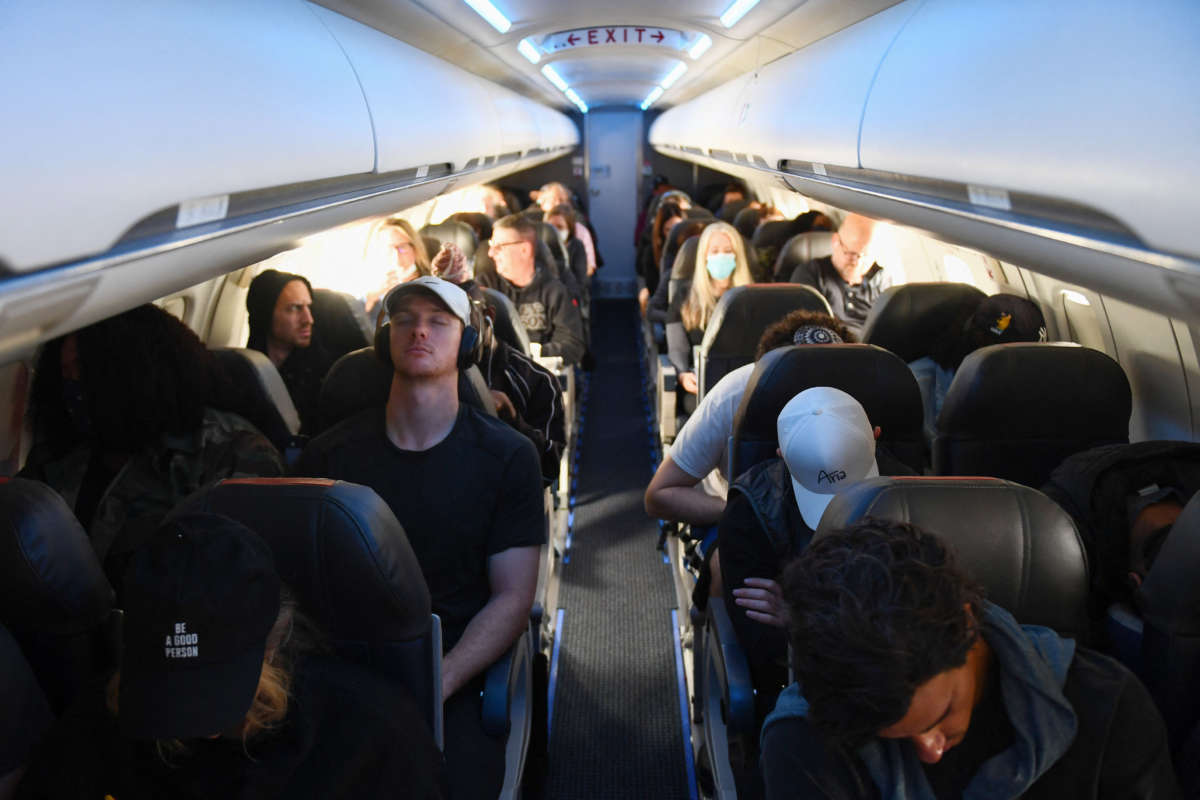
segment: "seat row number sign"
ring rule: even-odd
[[[637,26],[605,26],[570,30],[550,34],[541,41],[542,52],[549,53],[569,49],[598,46],[627,45],[659,46],[675,49],[684,49],[688,43],[682,32],[665,28]]]

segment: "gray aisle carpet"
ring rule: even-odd
[[[635,307],[631,301],[598,301],[594,307],[592,349],[597,361],[589,379],[580,450],[574,529],[558,605],[564,610],[552,714],[546,792],[551,800],[623,798],[688,799],[689,793],[670,612],[675,606],[669,569],[656,547],[658,526],[644,514],[642,496],[651,474],[651,452],[639,359],[639,332]]]

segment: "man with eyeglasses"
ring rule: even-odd
[[[565,285],[536,264],[538,234],[536,223],[524,216],[513,214],[495,223],[487,252],[496,264],[496,273],[482,273],[475,278],[479,284],[499,290],[513,301],[531,342],[535,344],[541,356],[560,356],[567,365],[578,364],[585,351],[582,322],[579,310],[574,304]]]
[[[812,260],[798,267],[799,276],[794,281],[812,285],[827,299],[835,316],[844,321],[855,333],[859,333],[876,298],[892,284],[882,267],[864,257],[871,241],[875,220],[856,214],[848,214],[833,237],[831,256]]]

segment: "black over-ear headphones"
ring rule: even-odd
[[[456,361],[458,369],[465,369],[476,362],[480,343],[479,329],[474,325],[466,325],[463,329]],[[385,318],[375,331],[374,348],[376,356],[379,360],[390,368],[394,368],[390,352],[390,318]]]

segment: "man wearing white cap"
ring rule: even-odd
[[[804,550],[833,496],[859,482],[880,475],[875,459],[878,428],[872,427],[861,404],[844,391],[828,387],[814,387],[797,394],[783,408],[776,423],[780,457],[759,463],[737,478],[731,486],[727,507],[719,528],[719,547],[725,584],[725,600],[739,641],[746,653],[756,687],[781,687],[785,682],[786,639],[784,605],[775,580],[786,562]]]

